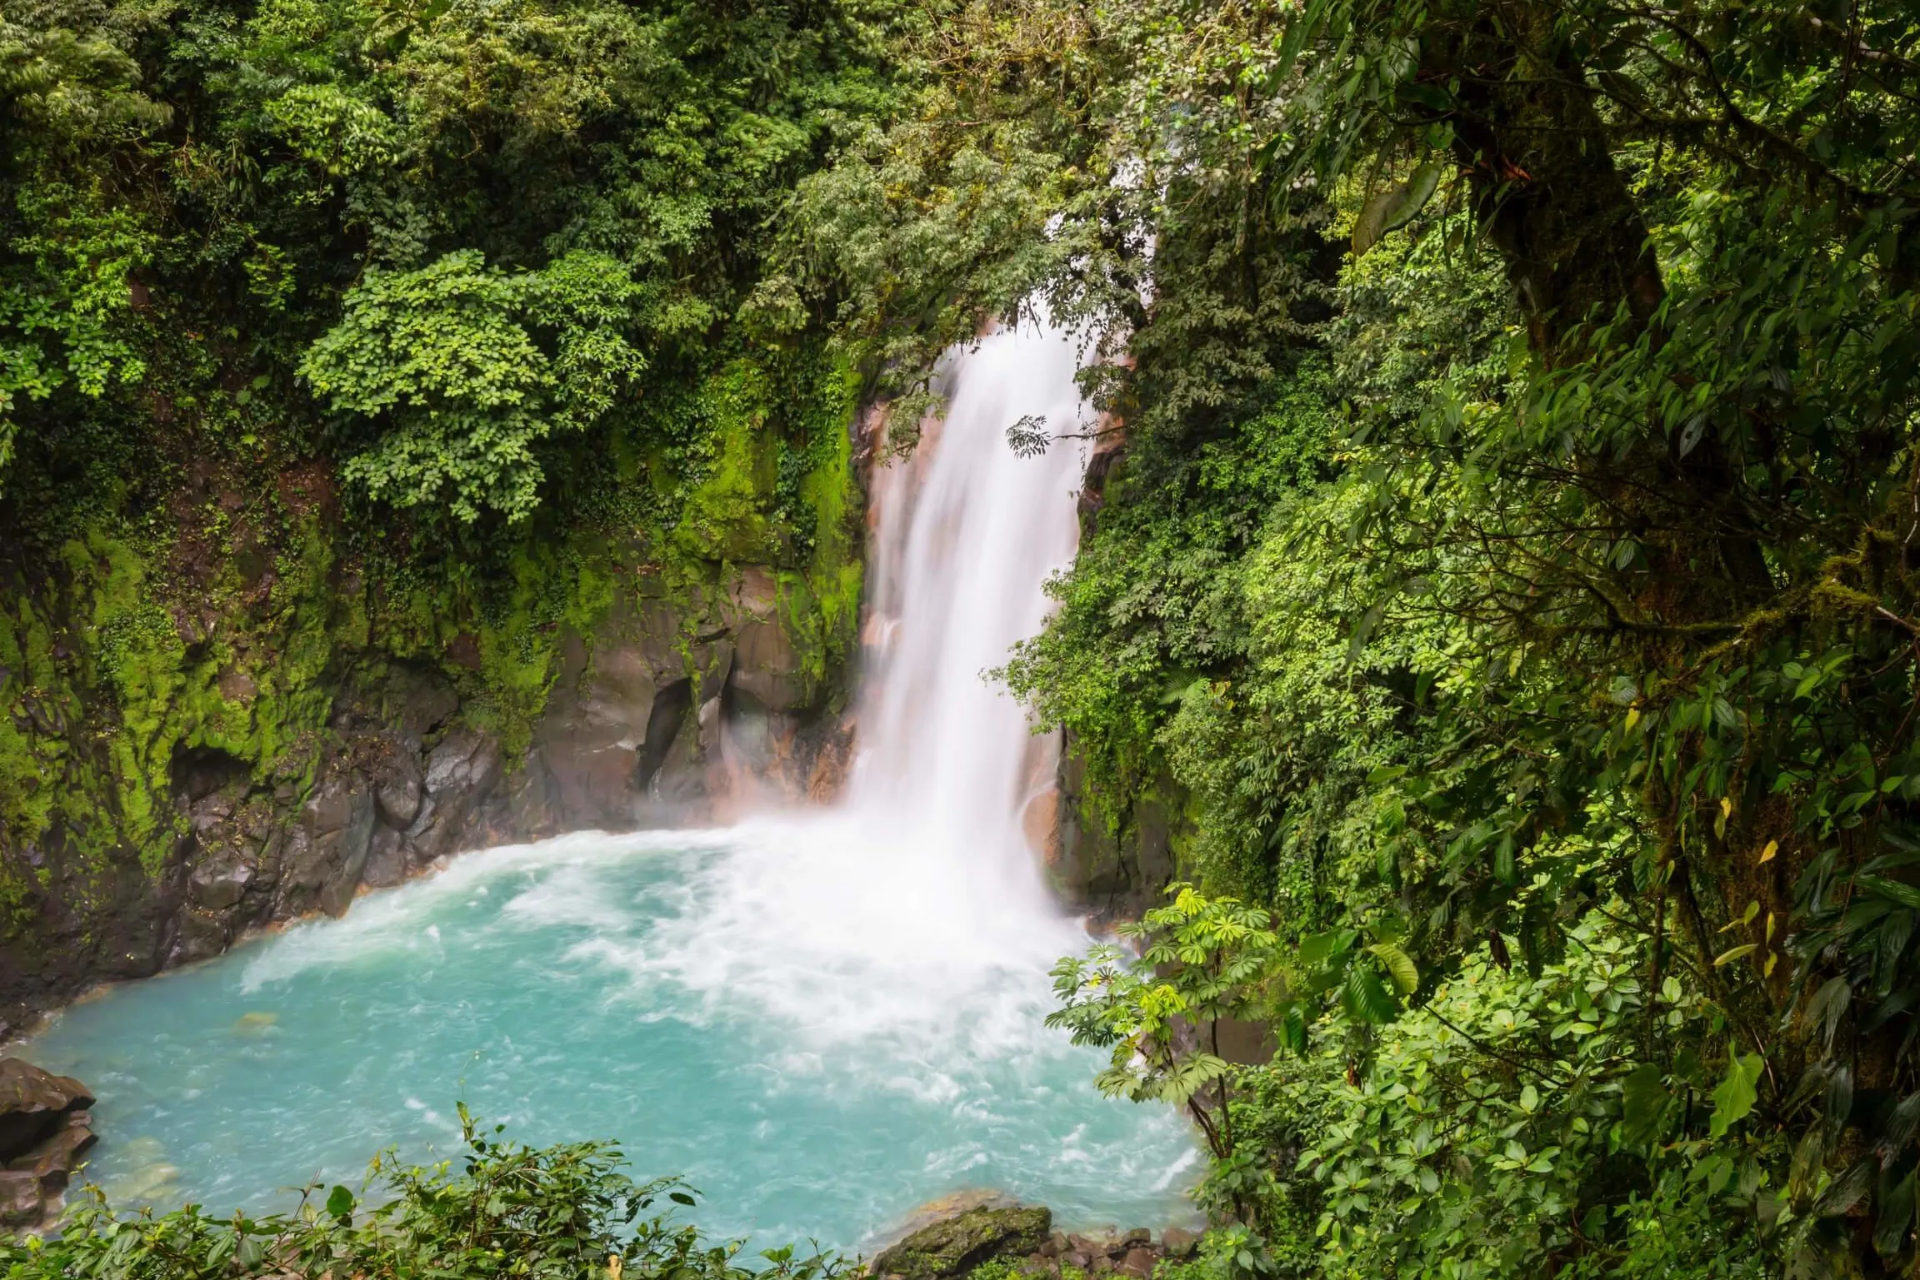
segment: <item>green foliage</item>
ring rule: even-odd
[[[327,749],[334,696],[398,660],[434,666],[460,690],[463,717],[517,751],[545,706],[567,639],[588,633],[635,580],[684,604],[722,594],[746,562],[773,568],[813,688],[829,690],[851,643],[859,590],[860,503],[848,434],[865,375],[827,345],[834,298],[814,298],[793,323],[768,327],[754,307],[798,183],[897,101],[883,38],[904,13],[892,2],[632,5],[597,0],[516,0],[396,10],[358,0],[269,0],[241,11],[195,0],[30,0],[0,13],[0,568],[7,602],[0,626],[0,898],[12,928],[53,885],[81,922],[123,898],[128,870],[158,874],[184,834],[168,771],[178,752],[217,749],[240,761],[262,793],[299,797]]]
[[[568,518],[605,496],[578,486],[581,461],[645,420],[635,404],[685,393],[742,352],[775,363],[821,336],[811,313],[775,332],[743,321],[793,186],[893,97],[879,39],[897,13],[891,4],[757,4],[738,11],[522,0],[506,5],[457,4],[397,15],[351,0],[275,0],[239,16],[203,7],[48,1],[10,9],[0,36],[8,145],[0,185],[0,423],[33,485],[63,484],[70,499],[120,501],[91,478],[73,493],[72,462],[104,452],[74,429],[84,416],[176,465],[227,447],[220,419],[270,389],[283,412],[243,433],[253,463],[280,467],[319,454],[359,488],[366,516],[430,553],[460,554],[560,493]]]
[[[675,1178],[636,1182],[623,1172],[619,1150],[603,1143],[578,1143],[533,1150],[483,1130],[463,1108],[459,1110],[468,1151],[456,1171],[451,1162],[420,1169],[377,1156],[359,1194],[343,1186],[309,1188],[296,1212],[216,1220],[194,1205],[160,1216],[116,1217],[99,1197],[68,1212],[57,1240],[0,1241],[0,1274],[11,1280],[194,1280],[327,1274],[393,1280],[440,1276],[473,1279],[579,1280],[585,1276],[642,1277],[652,1280],[742,1280],[759,1275],[785,1280],[830,1280],[847,1269],[839,1259],[774,1248],[752,1267],[736,1261],[739,1243],[710,1243],[692,1226],[675,1224],[668,1215],[674,1205],[692,1206],[696,1198]]]
[[[1183,1106],[1202,1129],[1216,1158],[1226,1160],[1234,1151],[1227,1063],[1218,1052],[1218,1020],[1245,1015],[1259,998],[1258,984],[1272,965],[1277,941],[1265,912],[1228,899],[1207,899],[1188,886],[1178,886],[1172,904],[1149,912],[1138,922],[1120,925],[1121,935],[1144,940],[1138,968],[1114,945],[1095,946],[1086,957],[1065,957],[1054,971],[1054,988],[1062,1007],[1048,1015],[1047,1025],[1067,1029],[1075,1043],[1111,1049],[1111,1065],[1095,1081],[1105,1095]],[[1210,1047],[1204,1050],[1182,1051],[1183,1028],[1201,1027]]]
[[[1697,1113],[1728,1143],[1757,1123],[1792,1138],[1753,1152],[1760,1184],[1790,1194],[1747,1202],[1740,1223],[1800,1275],[1910,1269],[1914,1253],[1913,1008],[1915,677],[1916,276],[1915,27],[1910,6],[1707,5],[1361,0],[1213,9],[1145,0],[1113,8],[951,5],[915,40],[923,113],[817,181],[867,193],[837,227],[856,246],[934,236],[945,296],[906,267],[893,291],[850,289],[868,323],[910,323],[939,336],[1028,296],[1105,336],[1086,379],[1126,450],[1103,465],[1081,561],[1055,586],[1062,608],[1006,671],[1048,727],[1063,726],[1109,822],[1173,789],[1187,876],[1271,906],[1302,985],[1322,960],[1369,956],[1318,994],[1342,993],[1362,1072],[1377,1028],[1414,1014],[1485,945],[1537,978],[1568,959],[1591,909],[1613,910],[1660,979],[1685,971],[1719,1024]],[[1719,1188],[1645,1181],[1640,1222],[1712,1223]],[[1000,199],[1005,235],[970,243],[948,224],[958,200]],[[952,180],[976,137],[994,146],[992,180]],[[1365,947],[1395,946],[1421,986],[1397,1003],[1385,978],[1406,967]],[[1578,1265],[1643,1272],[1657,1255],[1600,1253]],[[1842,1082],[1871,1102],[1830,1112],[1816,1102]],[[1320,430],[1262,437],[1275,413]]]
[[[488,271],[477,251],[455,252],[418,271],[393,273],[374,270],[346,296],[343,321],[310,347],[298,370],[333,410],[373,423],[378,443],[346,460],[342,472],[376,499],[399,506],[444,509],[469,524],[489,509],[520,521],[536,506],[542,473],[534,447],[555,429],[584,430],[604,414],[646,361],[620,334],[636,289],[622,264],[603,255],[572,252],[536,274]]]
[[[1568,958],[1533,975],[1501,967],[1484,947],[1434,990],[1423,1006],[1368,1036],[1364,1062],[1356,1063],[1354,1039],[1328,1024],[1310,1053],[1247,1072],[1245,1122],[1294,1165],[1275,1169],[1295,1199],[1316,1205],[1327,1274],[1616,1275],[1770,1275],[1793,1214],[1767,1167],[1782,1154],[1779,1134],[1740,1123],[1747,1117],[1705,1105],[1715,1077],[1710,1055],[1726,1034],[1709,1001],[1671,976],[1653,1000],[1644,986],[1646,954],[1639,941],[1597,915],[1573,927]]]

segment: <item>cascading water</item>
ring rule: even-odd
[[[873,623],[879,656],[871,671],[860,726],[864,746],[847,805],[895,832],[911,832],[929,860],[950,863],[976,893],[1032,914],[1041,896],[1034,858],[1024,847],[1019,814],[1049,758],[1028,735],[1022,708],[983,676],[1005,660],[1012,645],[1038,631],[1046,615],[1045,579],[1072,559],[1079,531],[1074,503],[1083,468],[1077,449],[1056,446],[1037,458],[1018,458],[1001,434],[1018,416],[1040,416],[1055,430],[1078,422],[1077,350],[1065,333],[999,332],[956,364],[948,413],[913,460],[882,473],[876,486],[879,537],[871,559]]]
[[[1089,1083],[1099,1059],[1044,1028],[1050,963],[1087,939],[1049,900],[1021,830],[1020,810],[1045,766],[1017,704],[983,677],[1044,620],[1043,580],[1074,552],[1076,451],[1058,446],[1042,459],[1015,458],[1001,435],[1017,416],[1046,414],[1058,429],[1078,418],[1073,346],[1056,333],[997,334],[950,363],[951,409],[912,459],[878,476],[872,664],[858,718],[862,747],[845,802],[826,813],[763,815],[722,831],[583,836],[465,855],[437,876],[361,901],[343,921],[302,924],[210,963],[123,988],[66,1012],[28,1051],[45,1065],[81,1076],[100,1096],[95,1174],[120,1201],[266,1206],[306,1180],[349,1181],[377,1143],[419,1160],[450,1153],[454,1099],[530,1142],[617,1136],[640,1172],[683,1172],[708,1195],[702,1223],[715,1231],[850,1247],[934,1195],[986,1186],[1050,1204],[1065,1225],[1160,1223],[1180,1215],[1183,1179],[1197,1161],[1191,1135],[1174,1113],[1100,1100]]]

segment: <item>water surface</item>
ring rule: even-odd
[[[1088,942],[1043,886],[1023,816],[1048,798],[1056,742],[1030,735],[1024,710],[982,675],[1046,618],[1045,580],[1074,555],[1081,460],[1064,441],[1038,459],[1013,456],[1003,434],[1023,416],[1070,435],[1090,418],[1075,382],[1077,344],[1059,332],[1027,325],[952,354],[943,372],[951,407],[912,459],[877,476],[859,758],[845,802],[830,812],[755,821],[722,832],[580,837],[464,856],[435,878],[361,900],[343,921],[305,923],[202,966],[115,990],[62,1016],[30,1053],[96,1089],[101,1142],[92,1171],[119,1204],[199,1202],[214,1211],[287,1204],[290,1185],[354,1180],[377,1148],[420,1162],[458,1155],[457,1100],[525,1142],[617,1138],[640,1176],[681,1173],[707,1194],[702,1224],[719,1233],[855,1247],[933,1196],[986,1187],[1050,1205],[1063,1226],[1156,1226],[1187,1217],[1183,1193],[1199,1163],[1190,1132],[1174,1113],[1100,1099],[1090,1084],[1101,1057],[1044,1028],[1053,961]]]
[[[982,900],[955,915],[956,896],[969,893],[909,857],[878,858],[852,818],[753,823],[728,832],[579,837],[467,855],[436,877],[362,899],[343,920],[304,923],[202,965],[116,989],[66,1012],[27,1051],[47,1068],[75,1074],[97,1091],[99,1144],[89,1173],[120,1204],[198,1202],[212,1209],[285,1207],[299,1183],[356,1182],[379,1147],[422,1162],[458,1153],[457,1099],[525,1142],[618,1138],[638,1174],[683,1173],[703,1192],[702,1226],[766,1243],[805,1238],[852,1248],[928,1199],[959,1188],[992,1187],[1051,1205],[1066,1225],[1157,1225],[1180,1218],[1196,1159],[1190,1134],[1173,1113],[1100,1099],[1089,1083],[1100,1058],[1039,1025],[1050,1002],[1045,967],[1061,949],[1085,944],[1070,921],[1039,922],[1023,904],[998,915]]]

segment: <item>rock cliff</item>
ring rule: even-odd
[[[620,830],[725,818],[745,782],[793,798],[831,794],[848,744],[841,716],[860,599],[864,461],[856,455],[850,402],[801,454],[743,422],[724,437],[739,444],[676,499],[677,523],[573,516],[496,536],[484,565],[418,564],[372,542],[323,467],[302,465],[265,477],[211,464],[189,468],[145,535],[103,519],[0,548],[0,1043],[101,980],[137,977],[221,952],[247,930],[311,913],[341,914],[363,888],[389,886],[458,850],[582,829]]]
[[[440,664],[368,654],[348,659],[320,725],[266,769],[231,749],[184,740],[172,745],[154,833],[160,852],[123,838],[100,850],[85,830],[54,822],[33,841],[0,847],[16,864],[10,929],[0,943],[0,1032],[102,980],[136,977],[220,953],[249,929],[312,913],[342,914],[362,889],[392,886],[457,850],[583,829],[623,830],[721,817],[744,783],[797,797],[832,792],[850,739],[840,717],[839,665],[820,649],[817,611],[795,601],[802,579],[764,566],[744,566],[697,590],[670,591],[657,577],[636,573],[591,625],[553,632],[554,671],[543,707],[521,731],[521,744],[489,719],[487,700]]]

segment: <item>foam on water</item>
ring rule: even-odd
[[[1046,782],[1052,757],[1027,731],[1020,708],[981,676],[1045,618],[1044,578],[1072,557],[1078,461],[1065,450],[1023,462],[1001,440],[1014,418],[1038,413],[1063,426],[1079,417],[1072,346],[1053,333],[999,334],[951,365],[952,409],[913,462],[879,476],[872,587],[880,645],[859,711],[863,749],[846,804],[832,811],[764,816],[722,831],[583,835],[466,855],[432,878],[362,899],[343,920],[301,924],[204,965],[115,990],[66,1012],[29,1050],[38,1061],[88,1080],[100,1097],[95,1175],[120,1202],[198,1202],[217,1210],[284,1203],[288,1185],[354,1180],[372,1150],[390,1144],[412,1160],[450,1156],[457,1144],[456,1099],[528,1142],[617,1137],[640,1173],[683,1173],[708,1195],[703,1224],[716,1231],[852,1247],[936,1195],[985,1186],[1050,1204],[1065,1225],[1160,1224],[1180,1217],[1197,1158],[1191,1133],[1174,1113],[1099,1099],[1090,1082],[1100,1059],[1045,1028],[1051,963],[1087,939],[1049,900],[1021,827],[1022,808]]]
[[[77,1073],[98,1091],[101,1144],[91,1173],[120,1201],[266,1207],[306,1180],[355,1181],[372,1150],[392,1143],[409,1159],[445,1158],[457,1148],[456,1099],[532,1142],[617,1135],[640,1172],[684,1172],[707,1194],[706,1225],[768,1241],[794,1236],[850,1247],[930,1198],[962,1187],[987,1186],[1049,1202],[1072,1225],[1161,1223],[1181,1216],[1192,1138],[1174,1114],[1100,1099],[1089,1084],[1098,1058],[1040,1026],[1049,1001],[1045,967],[1059,948],[1031,939],[992,955],[959,934],[930,930],[908,964],[891,962],[900,939],[884,928],[864,938],[767,914],[784,885],[859,892],[844,826],[826,820],[695,835],[589,836],[467,855],[441,875],[362,900],[343,921],[305,923],[200,966],[112,990],[67,1012],[29,1051],[48,1067]]]

